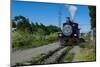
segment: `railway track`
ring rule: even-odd
[[[18,63],[12,66],[12,67],[19,66],[23,66],[32,65],[45,64],[49,64],[58,63],[62,62],[62,60],[64,57],[69,51],[70,50],[74,47],[69,46],[67,47],[60,47],[56,49],[45,54],[42,54],[36,58],[34,58],[30,61],[29,61],[22,63]]]
[[[66,53],[67,47],[66,47],[62,49],[61,49],[53,54],[53,55],[46,59],[42,64],[47,64],[56,63],[60,62],[62,56]]]

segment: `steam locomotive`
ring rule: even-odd
[[[63,23],[63,27],[61,31],[62,32],[58,32],[58,40],[60,41],[61,45],[77,45],[79,42],[79,29],[78,24],[71,20],[70,17],[67,17],[67,19],[65,23]]]

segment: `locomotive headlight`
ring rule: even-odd
[[[66,36],[70,36],[72,33],[72,26],[70,25],[65,25],[63,28],[63,34]]]
[[[62,33],[58,33],[58,36],[61,37],[62,35]]]
[[[61,37],[63,35],[61,34],[57,35]]]

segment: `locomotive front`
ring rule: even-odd
[[[78,43],[79,39],[79,31],[78,24],[73,22],[74,21],[71,21],[69,17],[68,17],[65,23],[63,23],[63,26],[62,31],[58,34],[59,40],[63,45],[74,45]]]

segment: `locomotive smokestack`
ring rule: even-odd
[[[71,21],[70,17],[66,17],[66,21],[67,23],[71,23]]]
[[[70,20],[70,17],[67,17],[68,20]]]

